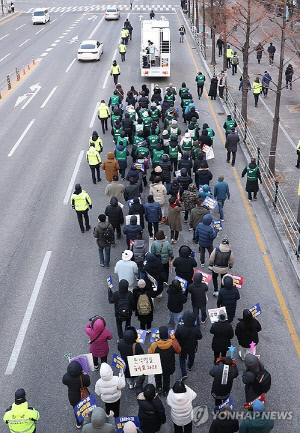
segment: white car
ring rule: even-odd
[[[101,56],[103,53],[103,44],[96,40],[86,40],[81,43],[77,53],[77,59],[80,60],[97,60],[99,61]]]
[[[118,20],[120,17],[120,12],[118,8],[114,7],[110,7],[106,9],[105,16],[105,20]]]
[[[33,11],[32,16],[32,20],[33,24],[46,24],[46,22],[50,21],[50,17],[49,10],[45,8],[37,8]]]

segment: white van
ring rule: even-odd
[[[45,8],[37,8],[33,11],[32,16],[32,20],[33,24],[44,24],[50,20],[49,10]]]

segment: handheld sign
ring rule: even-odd
[[[208,207],[213,210],[217,206],[218,202],[212,198],[208,196],[207,196],[203,202],[203,205]]]
[[[175,170],[175,175],[177,179],[180,175],[181,177],[181,170],[177,170],[176,172]]]
[[[226,307],[219,307],[221,308],[209,309],[208,308],[208,313],[211,323],[214,323],[218,321],[218,317],[220,313],[222,313],[226,316],[226,320],[227,320],[227,316]]]
[[[133,165],[139,170],[143,171],[144,173],[144,164],[138,163],[134,163]]]
[[[125,225],[129,225],[130,224],[130,220],[132,216],[136,216],[137,220],[137,225],[141,224],[140,223],[140,215],[126,215],[125,218]]]
[[[128,200],[127,202],[130,207],[133,203],[133,200],[135,199],[130,199],[132,200]],[[141,198],[139,197],[138,197],[140,205],[141,203]]]
[[[92,412],[98,405],[94,394],[91,394],[79,402],[74,408],[74,412],[79,423],[80,422],[81,423],[84,419],[84,417]]]
[[[256,317],[261,314],[261,308],[259,303],[257,303],[248,310],[252,313],[253,317]]]
[[[151,343],[156,342],[159,338],[159,328],[152,328],[151,330],[151,334],[150,341]]]
[[[132,421],[136,426],[138,429],[140,426],[140,424],[138,416],[122,416],[124,417],[119,417],[115,418],[115,422],[116,428],[117,429],[116,433],[122,433],[123,431],[124,426],[128,421]]]
[[[113,356],[113,358],[111,364],[112,367],[115,367],[123,371],[124,372],[126,368],[126,364],[124,360],[118,355],[114,353]]]
[[[206,283],[208,285],[212,278],[212,275],[196,269],[194,273],[193,279],[194,281],[194,278],[195,274],[200,273],[202,274],[202,282]]]
[[[214,407],[214,412],[220,411],[222,409],[226,406],[229,406],[231,410],[234,408],[233,401],[232,397],[230,396],[225,400],[224,400],[222,404],[219,405]]]
[[[107,279],[107,284],[109,289],[112,289],[113,287],[112,276],[109,276]]]
[[[79,362],[81,365],[83,370],[86,372],[94,371],[94,368],[93,357],[92,353],[89,353],[85,354],[81,354],[76,357],[72,357],[74,358],[70,359],[70,362],[75,360]]]
[[[175,279],[176,281],[177,279],[180,283],[183,293],[185,293],[187,288],[187,284],[188,284],[187,280],[184,279],[180,277],[176,276]]]
[[[162,374],[162,368],[161,364],[160,355],[156,353],[157,354],[146,354],[129,356],[127,357],[129,370],[130,372],[130,376],[150,375],[157,374]]]
[[[243,284],[244,278],[240,276],[234,274],[230,274],[233,278],[233,285],[234,285],[239,289],[241,289]]]
[[[250,345],[251,353],[253,355],[255,355],[256,351],[256,343],[252,341]]]
[[[206,153],[209,151],[210,148],[211,147],[206,144],[205,143],[202,147],[202,151]]]
[[[119,202],[118,201],[118,205],[122,210],[124,206],[124,204],[123,204]]]
[[[260,401],[264,404],[265,404],[265,393],[264,393],[259,396],[259,397],[254,400],[250,402],[244,403],[244,409],[251,409],[255,400],[259,400]]]
[[[146,274],[149,280],[151,281],[152,285],[153,291],[157,291],[158,289],[158,284],[156,280],[147,272],[146,273]]]
[[[196,252],[192,251],[190,256],[191,258],[195,258],[195,253]]]
[[[216,230],[221,231],[222,229],[222,224],[221,220],[213,220],[212,223],[213,226]]]
[[[138,339],[137,337],[136,342],[143,344],[145,343],[146,336],[147,334],[146,330],[137,329],[136,327],[136,330],[138,335]]]

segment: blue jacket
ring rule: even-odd
[[[126,177],[126,181],[127,180],[129,181],[130,178],[134,178],[136,183],[139,179],[139,173],[140,173],[138,169],[135,167],[131,167],[128,172]]]
[[[214,195],[215,199],[220,200],[225,200],[227,197],[228,199],[230,198],[230,194],[229,187],[227,183],[223,181],[219,182],[217,182],[214,187]]]
[[[217,237],[217,233],[210,225],[212,221],[212,217],[209,213],[203,217],[203,218],[202,222],[198,224],[198,225],[195,232],[195,239],[199,242],[199,246],[204,247],[212,247],[213,245],[213,240]]]
[[[263,76],[262,81],[262,83],[264,87],[269,87],[269,84],[272,79],[272,78],[269,73],[267,73]]]
[[[160,221],[162,217],[162,213],[160,205],[158,202],[154,202],[152,203],[148,203],[144,204],[145,214],[145,218],[147,222],[152,223]]]
[[[137,218],[134,214],[130,219],[130,224],[125,226],[123,229],[123,233],[126,235],[127,241],[128,242],[131,240],[135,240],[138,234],[142,234],[143,229],[142,229],[141,225],[138,225],[137,222]]]
[[[239,290],[233,285],[233,280],[231,276],[225,276],[223,281],[224,285],[225,286],[220,289],[219,294],[217,301],[217,306],[218,308],[224,306],[226,307],[226,310],[228,318],[228,322],[231,323],[235,315],[237,302],[240,298]]]

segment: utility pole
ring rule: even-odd
[[[205,0],[203,0],[202,6],[203,10],[203,44],[205,52],[206,54],[206,34],[205,36],[206,32],[206,17],[205,4]]]
[[[211,65],[215,66],[216,64],[215,49],[216,45],[215,40],[215,29],[214,10],[214,3],[213,5],[214,0],[210,0],[210,6],[211,24],[211,36],[212,42],[211,61]],[[214,67],[214,71],[215,73],[215,69]]]
[[[199,35],[199,6],[198,4],[199,0],[196,0],[196,30]]]

